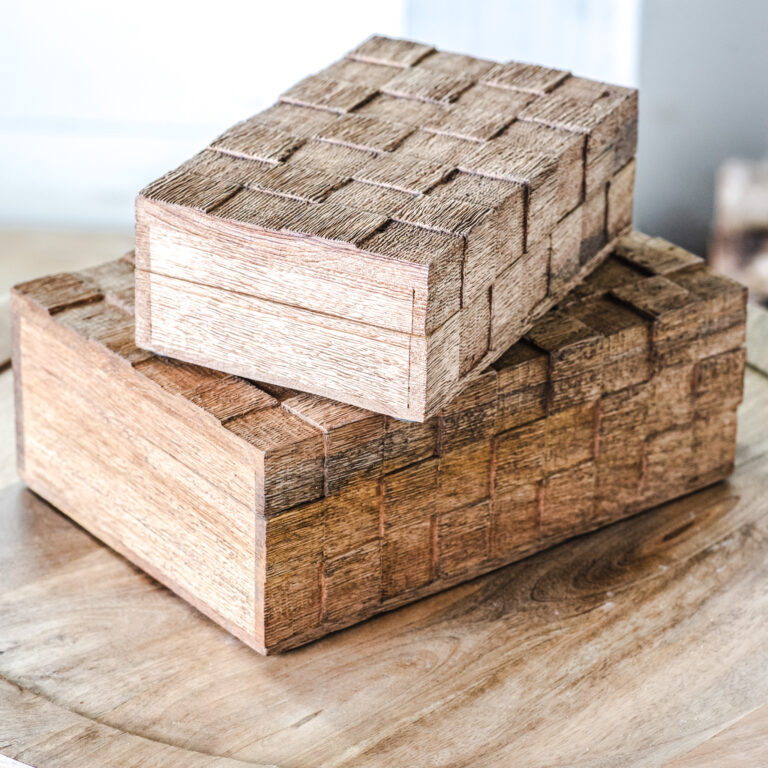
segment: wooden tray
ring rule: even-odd
[[[372,38],[331,66],[290,89],[271,108],[231,128],[198,155],[144,189],[137,199],[137,341],[142,348],[230,373],[322,395],[396,417],[422,422],[447,404],[603,258],[618,235],[628,232],[631,219],[638,92],[531,65],[496,64],[387,38]]]
[[[306,394],[265,389],[245,380],[160,358],[134,347],[131,307],[132,267],[125,260],[79,274],[54,276],[22,285],[14,293],[20,474],[29,486],[262,653],[283,650],[482,573],[568,538],[725,477],[731,471],[744,362],[745,292],[738,284],[710,273],[697,258],[673,246],[638,234],[622,241],[616,255],[444,411],[424,424],[406,423]]]
[[[0,493],[0,753],[29,765],[75,768],[93,764],[126,768],[193,766],[274,766],[360,768],[430,763],[526,768],[620,764],[624,768],[710,768],[739,758],[751,768],[763,765],[768,724],[768,625],[764,620],[768,603],[768,430],[768,369],[747,368],[744,404],[740,407],[736,469],[729,481],[578,538],[440,594],[334,634],[282,656],[259,657],[18,484]],[[0,374],[0,432],[11,430],[10,370]],[[767,358],[768,340],[759,321],[747,343],[751,363]]]

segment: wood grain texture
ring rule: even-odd
[[[0,648],[0,753],[30,765],[76,768],[95,761],[106,768],[148,765],[273,765],[315,768],[436,764],[536,768],[649,768],[679,761],[679,766],[762,766],[765,740],[764,709],[768,697],[766,611],[768,521],[766,517],[768,378],[748,368],[744,403],[740,409],[736,469],[729,481],[564,544],[417,603],[327,637],[284,656],[259,657],[19,485],[0,493]],[[3,430],[7,425],[10,401],[0,400]],[[750,355],[766,343],[765,337],[749,340]]]
[[[4,679],[0,679],[0,716],[2,723],[0,746],[4,754],[13,754],[14,758],[6,758],[0,753],[0,768],[35,768],[39,766],[96,764],[103,766],[122,766],[132,768],[149,765],[165,768],[184,765],[193,768],[242,768],[246,767],[275,768],[274,764],[265,764],[213,756],[207,753],[163,743],[96,722],[91,718],[57,705],[46,698]]]
[[[763,706],[746,715],[691,751],[665,764],[664,768],[705,768],[716,765],[722,768],[763,768],[766,763],[766,741],[768,737],[768,706]]]
[[[500,65],[402,40],[373,37],[340,60],[288,90],[275,105],[229,129],[196,156],[143,189],[137,200],[137,336],[140,346],[177,359],[324,396],[408,421],[426,421],[464,389],[607,255],[609,246],[631,226],[637,99],[634,91],[572,77],[563,71],[513,63]],[[494,312],[491,303],[494,292],[505,309]]]
[[[14,291],[20,474],[30,487],[263,653],[283,650],[462,581],[560,541],[722,479],[731,471],[744,364],[745,294],[743,288],[688,258],[679,270],[670,269],[668,247],[636,232],[576,294],[552,311],[435,417],[424,423],[407,423],[305,393],[275,390],[226,374],[155,356],[134,346],[131,311],[132,265],[126,258],[83,273],[54,276],[22,285]],[[96,517],[90,512],[107,498],[116,500]]]

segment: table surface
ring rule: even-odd
[[[740,410],[737,468],[731,480],[565,544],[443,593],[280,656],[263,658],[244,646],[14,481],[0,496],[0,755],[34,766],[373,766],[567,766],[571,768],[674,766],[768,766],[768,429],[767,315],[752,314],[745,401]],[[13,481],[11,371],[0,373],[0,485]]]

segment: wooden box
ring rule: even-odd
[[[126,259],[77,274],[64,274],[27,283],[14,290],[14,361],[18,414],[19,469],[28,486],[261,653],[284,650],[447,587],[566,539],[721,479],[731,471],[744,365],[745,290],[728,279],[714,275],[694,256],[665,242],[635,234],[622,240],[612,256],[445,409],[425,423],[408,423],[308,394],[273,387],[155,356],[134,346],[132,264]]]
[[[715,212],[713,229],[709,247],[709,262],[714,270],[739,281],[748,287],[750,299],[768,306],[768,161],[728,160],[719,169],[715,191]]]
[[[325,396],[381,413],[420,422],[435,414],[515,342],[532,323],[598,264],[618,235],[630,230],[637,117],[637,91],[570,76],[567,72],[517,63],[495,64],[404,41],[374,37],[326,69],[291,88],[273,106],[226,131],[199,154],[141,191],[136,206],[137,343],[141,348],[234,374]]]

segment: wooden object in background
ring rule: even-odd
[[[748,288],[752,300],[768,305],[768,161],[756,162],[730,160],[723,165],[718,174],[715,196],[715,219],[709,251],[709,261],[714,269],[744,283]]]
[[[144,349],[230,373],[318,394],[385,414],[421,422],[447,404],[603,258],[618,235],[628,232],[631,221],[637,117],[637,91],[573,77],[563,71],[516,63],[498,64],[443,52],[418,44],[375,36],[326,69],[289,89],[275,105],[225,132],[204,151],[141,191],[136,208],[137,343]]]
[[[22,285],[13,293],[20,474],[29,486],[260,652],[286,649],[477,575],[551,545],[725,477],[731,471],[735,441],[735,408],[741,399],[744,358],[745,294],[743,287],[709,272],[697,258],[667,243],[636,234],[621,240],[615,254],[439,415],[422,424],[406,423],[312,395],[277,389],[139,351],[133,341],[132,266],[126,259],[78,274],[59,275]]]

